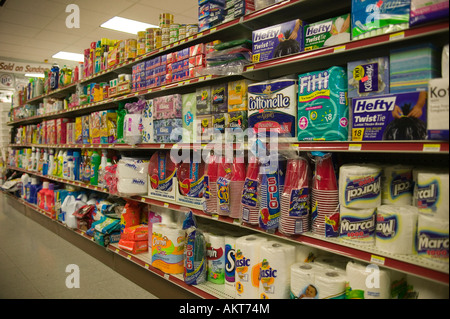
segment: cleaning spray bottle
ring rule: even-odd
[[[102,152],[100,164],[98,172],[98,186],[105,188],[106,186],[105,179],[104,179],[106,167],[108,162],[107,161],[107,152],[106,150],[102,150]]]
[[[44,181],[46,182],[43,182],[43,186],[41,190],[37,193],[37,204],[39,208],[44,209],[45,209],[45,200],[47,191],[49,186],[49,182],[48,181]]]
[[[98,185],[99,169],[101,158],[97,151],[95,149],[92,153],[91,160],[91,169],[90,184],[96,186]]]
[[[37,204],[37,196],[38,192],[42,189],[42,185],[38,183],[40,182],[39,181],[37,177],[32,177],[31,180],[30,192],[30,196],[28,198],[28,202],[32,204]]]

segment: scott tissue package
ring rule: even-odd
[[[338,140],[347,140],[348,136],[348,115],[349,111],[348,107],[347,88],[347,73],[345,69],[341,67],[332,67],[326,70],[307,73],[299,75],[298,88],[298,140],[325,140],[329,141]]]
[[[304,50],[303,27],[304,21],[297,19],[254,31],[252,33],[252,42],[253,62],[259,62],[301,52]]]
[[[393,140],[423,140],[427,138],[427,91],[419,91],[415,92],[411,92],[359,98],[352,99],[352,141],[358,141]]]
[[[351,14],[352,18],[352,40],[370,37],[406,29],[409,27],[410,7],[410,0],[386,0],[382,1],[376,0],[352,0],[352,10]]]
[[[270,136],[270,132],[276,132],[279,137],[295,137],[296,135],[297,91],[297,80],[286,78],[284,79],[279,79],[258,83],[250,84],[248,88],[249,99],[248,110],[248,121],[249,127],[254,129],[255,133],[261,133],[265,131],[264,136]]]

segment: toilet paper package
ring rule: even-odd
[[[434,217],[449,220],[449,176],[448,171],[419,171],[414,174],[417,174],[415,189],[414,200],[415,204],[418,208],[420,213]]]
[[[352,19],[352,40],[355,40],[379,35],[407,29],[409,27],[410,9],[410,0],[386,0],[382,1],[374,0],[352,0],[352,9],[351,13]]]
[[[413,206],[403,206],[383,205],[377,208],[376,217],[377,215],[375,243],[376,248],[385,252],[396,254],[414,254],[415,250],[415,242],[417,227],[417,222],[419,213],[417,208]]]
[[[161,270],[169,274],[176,274],[183,273],[184,269],[183,263],[184,261],[185,236],[185,232],[175,224],[165,224],[157,223],[153,225],[152,232],[152,266]]]
[[[297,91],[297,80],[287,79],[279,79],[263,82],[253,83],[248,86],[248,122],[249,128],[253,128],[254,132],[269,137],[271,132],[275,132],[280,137],[296,137]]]
[[[348,83],[346,70],[344,68],[335,66],[323,71],[312,72],[299,75],[298,88],[298,122],[297,133],[299,141],[306,140],[324,140],[333,141],[337,140],[346,141],[348,137],[348,128],[349,114],[347,92]]]
[[[357,97],[370,96],[389,93],[389,57],[387,56],[349,62],[347,65],[348,85],[348,97],[351,99]]]
[[[226,235],[225,238],[225,289],[227,292],[231,292],[232,296],[235,296],[236,292],[235,285],[235,280],[236,262],[235,255],[236,241],[237,237],[228,235]]]
[[[318,265],[311,263],[298,262],[291,265],[290,270],[290,299],[318,299],[319,295],[317,289],[315,285],[315,280],[316,274],[324,271],[324,267],[322,265]]]
[[[154,100],[150,99],[146,101],[146,106],[143,111],[142,116],[142,142],[145,143],[154,143],[154,137],[153,116],[153,101]]]
[[[123,157],[118,163],[116,177],[117,175],[117,189],[119,193],[127,196],[147,194],[147,187],[148,161],[146,160]]]
[[[428,139],[433,140],[449,140],[449,89],[449,77],[445,78],[438,78],[429,80],[428,93],[427,124],[428,135]]]
[[[412,92],[366,97],[353,98],[352,103],[352,141],[358,141],[400,140],[423,140],[427,138],[427,100],[425,91]]]
[[[337,269],[329,269],[325,268],[323,272],[316,273],[315,278],[315,285],[317,289],[319,299],[345,299],[345,293],[347,278],[346,271]]]
[[[356,164],[343,164],[339,170],[339,202],[342,207],[360,209],[375,208],[381,205],[381,168],[375,165],[369,164],[358,165]]]
[[[441,19],[449,16],[449,0],[411,0],[410,25],[413,26],[431,21]]]
[[[382,204],[393,205],[411,205],[413,197],[414,182],[412,176],[413,168],[408,166],[400,165],[388,165],[383,168],[382,180],[381,181],[382,200]]]
[[[259,294],[260,266],[261,266],[260,253],[260,246],[268,240],[261,235],[247,235],[236,239],[236,254],[235,252],[236,264],[235,278],[236,296],[237,299],[259,299]]]
[[[389,271],[381,268],[374,264],[368,264],[368,265],[357,262],[349,261],[346,268],[346,273],[348,280],[346,290],[346,299],[390,299],[391,295],[391,276]]]
[[[260,299],[289,299],[290,293],[290,266],[295,263],[295,246],[289,244],[285,244],[277,241],[267,241],[266,243],[262,244],[260,254],[261,265],[260,274],[259,295]]]
[[[340,240],[349,243],[360,245],[375,245],[376,216],[376,208],[360,209],[353,209],[342,206],[340,208]]]
[[[419,256],[438,262],[448,264],[449,260],[449,219],[443,219],[434,217],[426,216],[420,214],[418,218],[417,235],[417,252]]]
[[[336,45],[348,42],[350,41],[350,14],[343,15],[325,20],[307,25],[304,28],[304,40],[305,46],[304,50],[307,51],[324,47]]]
[[[124,136],[124,142],[127,144],[134,145],[142,142],[142,114],[127,114],[125,115],[123,132]]]

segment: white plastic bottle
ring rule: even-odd
[[[99,168],[98,179],[98,186],[102,187],[102,188],[106,187],[106,184],[104,180],[105,171],[107,164],[107,152],[106,150],[102,150],[101,160]]]
[[[35,147],[32,147],[32,152],[30,160],[30,166],[29,170],[32,171],[34,171],[35,165],[36,155],[36,151]]]
[[[74,163],[72,158],[70,157],[68,158],[68,162],[67,166],[68,168],[67,175],[67,179],[72,180],[74,180]]]
[[[42,173],[43,175],[47,175],[48,173],[48,163],[49,165],[48,158],[48,152],[46,148],[44,151],[43,158],[42,169]]]
[[[22,199],[26,200],[26,186],[29,182],[29,176],[28,174],[24,174],[21,176],[22,186],[21,195]]]
[[[48,171],[48,175],[53,175],[54,165],[55,164],[54,159],[54,151],[55,150],[51,149],[49,151],[49,160]]]

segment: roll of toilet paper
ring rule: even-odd
[[[415,191],[415,201],[420,213],[439,218],[449,220],[449,176],[448,172],[440,172],[418,171],[417,174],[417,183]]]
[[[296,262],[309,262],[315,259],[319,252],[319,250],[315,248],[304,245],[296,245]]]
[[[159,223],[153,224],[152,231],[152,265],[166,273],[171,274],[176,274],[183,273],[184,269],[184,255],[185,231],[177,226],[176,224],[164,224]]]
[[[446,263],[448,264],[449,260],[449,219],[442,219],[419,214],[417,230],[417,252],[419,256],[439,262]]]
[[[449,292],[448,285],[438,283],[425,279],[415,276],[407,274],[406,279],[408,286],[408,292],[409,298],[414,299],[449,299]]]
[[[147,177],[148,171],[149,160],[130,158],[124,157],[117,163],[117,173],[119,178],[123,177],[124,178],[138,178],[143,179]]]
[[[315,285],[315,278],[316,274],[324,271],[323,265],[317,265],[313,263],[305,263],[301,262],[299,263],[295,263],[291,265],[290,294],[290,299],[318,299],[319,297],[317,289]]]
[[[117,185],[117,189],[120,194],[132,196],[130,195],[136,195],[147,194],[148,191],[147,186],[147,178],[119,178],[118,181]]]
[[[235,273],[236,287],[236,298],[241,299],[257,299],[259,296],[259,278],[261,262],[260,259],[260,246],[267,241],[267,238],[261,235],[247,235],[236,239],[236,252],[235,256],[236,260],[236,269]]]
[[[406,166],[387,166],[383,168],[382,181],[382,204],[391,205],[411,205],[413,196],[413,190],[414,186],[412,174],[413,168]]]
[[[235,297],[236,292],[235,285],[235,274],[236,266],[235,268],[236,262],[235,257],[236,237],[227,235],[225,237],[225,289],[227,293],[231,294],[232,297]]]
[[[403,206],[383,205],[378,207],[376,213],[377,217],[375,243],[376,247],[381,250],[389,253],[398,254],[413,254],[415,250],[414,245],[417,230],[418,208],[410,205]]]
[[[316,273],[315,278],[315,285],[318,291],[318,299],[345,299],[345,293],[347,278],[345,270],[331,269],[324,268],[323,272]]]
[[[207,280],[213,283],[218,284],[225,284],[225,236],[222,234],[216,234],[211,232],[206,235],[206,232],[204,237],[207,237],[207,250],[206,254],[207,258]]]
[[[339,236],[341,241],[361,245],[375,245],[376,216],[376,208],[358,209],[353,209],[340,206],[340,231]]]
[[[347,263],[346,271],[347,279],[348,277],[346,296],[347,299],[390,299],[390,290],[391,284],[390,273],[388,270],[380,269],[376,264],[363,264],[351,261]]]
[[[261,263],[260,274],[259,295],[260,299],[289,299],[290,295],[290,266],[295,263],[295,247],[296,246],[275,241],[268,241],[262,244],[261,248],[260,257]]]
[[[375,165],[367,164],[363,165],[351,164],[345,164],[340,167],[339,174],[339,202],[342,207],[362,209],[369,208],[375,208],[381,205],[381,177],[382,169]]]

